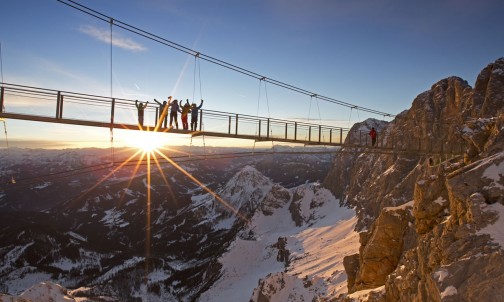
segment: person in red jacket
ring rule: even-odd
[[[371,132],[370,130],[369,134],[371,138],[372,146],[374,147],[376,143],[377,133],[374,127],[372,127]]]

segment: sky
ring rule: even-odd
[[[75,1],[107,16],[201,53],[278,81],[321,95],[360,106],[392,114],[408,109],[415,97],[438,81],[449,76],[459,76],[473,85],[480,70],[504,54],[503,17],[504,2],[497,0],[430,0],[424,1],[368,0],[347,1],[339,0],[253,0],[249,1],[223,0],[198,1],[192,0],[77,0]],[[170,95],[197,103],[204,98],[204,109],[345,127],[368,118],[390,119],[341,106],[266,83],[208,62],[117,27],[70,7],[56,0],[0,0],[0,35],[3,82],[51,89],[150,102],[149,109],[154,108],[153,99],[164,100]],[[12,146],[59,148],[67,146],[108,146],[110,139],[109,129],[12,120],[5,122],[8,135],[0,144],[1,148]],[[204,144],[208,145],[253,146],[251,141],[194,138],[192,142],[189,136],[166,134],[158,138],[174,145]],[[50,103],[31,99],[5,102],[5,111],[43,114],[55,111]],[[144,134],[137,131],[114,130],[114,142],[119,145]],[[102,114],[88,108],[75,108],[76,112],[86,117]],[[135,111],[123,112],[125,121],[135,122]]]

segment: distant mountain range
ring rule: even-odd
[[[122,301],[135,301],[146,295],[161,297],[159,301],[190,301],[195,299],[210,287],[223,273],[218,259],[255,214],[263,199],[274,188],[290,188],[322,180],[327,173],[333,154],[329,152],[323,154],[310,152],[328,150],[323,149],[282,147],[274,150],[272,154],[243,157],[231,155],[244,150],[206,148],[209,153],[228,153],[232,156],[221,159],[213,158],[180,162],[180,167],[201,183],[197,184],[171,164],[160,163],[161,170],[153,163],[151,167],[150,186],[148,190],[146,165],[123,167],[114,172],[118,165],[110,166],[110,151],[97,149],[59,150],[10,150],[11,157],[2,159],[9,164],[2,171],[4,186],[0,200],[1,249],[0,254],[0,291],[17,295],[35,283],[50,280],[69,288],[87,287],[76,295],[91,297],[107,296]],[[13,176],[17,183],[8,183]],[[212,194],[201,187],[205,185]]]

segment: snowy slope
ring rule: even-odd
[[[252,166],[246,166],[232,177],[223,188],[217,190],[216,194],[208,194],[192,197],[193,204],[188,207],[195,215],[199,217],[200,224],[212,224],[215,230],[224,229],[231,229],[238,219],[246,220],[247,217],[251,216],[269,191],[273,186],[271,180],[263,175]],[[187,210],[185,208],[182,212]]]
[[[243,234],[254,234],[250,237],[240,235],[231,245],[228,252],[220,258],[223,275],[212,288],[200,297],[200,301],[236,302],[253,300],[257,301],[258,289],[253,293],[260,280],[265,278],[266,282],[282,284],[283,289],[270,295],[270,301],[297,301],[295,297],[309,301],[316,295],[336,294],[346,292],[346,276],[342,263],[343,257],[357,252],[359,246],[357,233],[353,231],[356,222],[355,211],[345,208],[341,208],[338,201],[326,190],[309,184],[301,186],[303,190],[310,188],[312,194],[305,194],[301,202],[304,216],[318,217],[311,223],[297,227],[292,217],[288,202],[274,210],[272,215],[266,215],[260,211],[255,214]],[[275,246],[279,237],[287,237],[287,248],[290,252],[290,263],[286,269],[284,262],[277,261],[278,250]],[[301,188],[293,188],[291,197]],[[313,206],[313,200],[318,198],[317,206]]]
[[[68,295],[67,294],[67,290],[61,286],[50,282],[41,282],[31,287],[17,297],[6,295],[0,295],[0,302],[22,301],[37,302],[45,302],[49,301],[54,302],[66,302],[77,301]]]

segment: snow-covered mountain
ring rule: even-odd
[[[311,183],[287,190],[285,195],[277,194],[278,191],[269,191],[266,202],[276,204],[266,210],[257,210],[253,217],[231,244],[228,250],[219,260],[222,265],[222,276],[212,287],[200,297],[199,301],[283,301],[311,301],[317,297],[330,297],[346,291],[346,277],[342,261],[344,256],[352,254],[358,250],[358,235],[354,230],[356,219],[353,210],[340,207],[338,202],[328,190],[321,188],[319,184]],[[305,218],[300,226],[295,220],[298,216]],[[295,210],[291,206],[295,202]]]
[[[263,200],[269,200],[277,190],[288,192],[281,184],[300,184],[310,180],[322,179],[327,171],[332,154],[273,154],[268,156],[228,159],[213,159],[180,163],[183,168],[214,193],[209,193],[170,165],[162,165],[162,173],[152,173],[150,187],[146,181],[147,176],[145,167],[127,167],[113,172],[114,166],[86,173],[63,178],[40,179],[36,174],[55,165],[48,152],[53,152],[60,168],[52,171],[56,175],[86,164],[76,154],[86,152],[50,151],[41,152],[46,160],[37,161],[32,159],[28,167],[24,156],[18,155],[3,172],[5,176],[16,172],[16,182],[3,191],[0,204],[4,211],[0,215],[1,241],[0,256],[0,291],[18,295],[34,284],[49,280],[73,290],[73,295],[89,297],[105,296],[114,300],[131,301],[146,299],[150,301],[193,301],[212,286],[222,275],[222,264],[218,259],[255,214],[263,207]],[[282,172],[284,165],[294,169],[298,166],[309,167],[309,171],[301,177]],[[109,150],[92,150],[94,159],[106,162]],[[150,188],[150,227],[146,227],[147,199],[147,188]],[[36,171],[24,179],[24,169],[33,169],[36,165]],[[58,188],[60,194],[47,196],[42,193]],[[24,194],[25,203],[17,204],[17,197]],[[258,170],[273,171],[268,178]],[[33,151],[18,150],[33,155]],[[21,186],[31,179],[29,185]],[[37,182],[46,182],[44,187]]]

